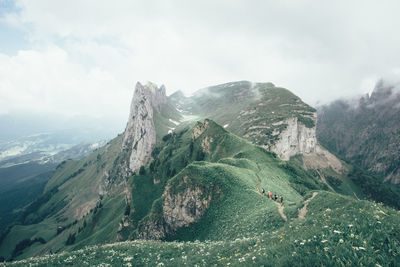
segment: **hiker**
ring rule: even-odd
[[[281,205],[283,202],[283,196],[281,196],[280,199]]]
[[[273,199],[273,194],[271,192],[270,195],[271,199]]]
[[[275,194],[275,202],[278,198],[278,194]]]
[[[269,199],[270,197],[270,193],[271,195],[270,191],[268,191],[267,196]]]
[[[262,188],[262,195],[266,194],[265,193],[265,189],[263,188]]]

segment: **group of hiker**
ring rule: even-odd
[[[280,203],[283,203],[283,196],[278,197],[280,196],[277,193],[273,194],[269,191],[267,193],[263,187],[261,192],[263,196],[264,195],[265,195],[269,198],[275,201],[280,201]]]

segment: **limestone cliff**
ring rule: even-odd
[[[289,160],[291,156],[299,154],[311,154],[316,153],[317,140],[316,137],[316,131],[315,127],[307,128],[303,123],[299,122],[297,117],[282,120],[282,124],[286,124],[287,126],[282,132],[278,133],[279,135],[278,139],[275,144],[270,147],[269,149],[277,154],[283,160]],[[313,118],[315,122],[315,117],[313,117]]]
[[[146,220],[142,221],[138,228],[138,232],[137,237],[141,239],[152,239],[157,240],[166,238],[167,236],[175,233],[180,228],[189,226],[190,224],[199,220],[204,214],[209,207],[213,197],[213,189],[192,185],[189,176],[185,175],[177,185],[173,186],[169,185],[166,187],[162,196],[162,202],[158,204],[160,206],[158,211]],[[179,191],[179,187],[184,189]]]
[[[198,187],[192,188],[188,187],[181,192],[177,194],[172,194],[167,187],[164,194],[163,215],[165,221],[170,227],[174,231],[179,228],[187,226],[192,223],[200,219],[209,206],[211,201],[212,197],[211,195],[205,196],[204,192]],[[188,178],[186,175],[183,180],[184,184]]]
[[[281,125],[288,125],[281,132],[277,131],[273,134],[277,135],[277,140],[270,146],[266,146],[266,148],[274,152],[283,160],[289,160],[293,156],[300,154],[302,155],[303,167],[306,169],[325,169],[330,168],[337,173],[342,173],[346,168],[339,159],[320,145],[317,139],[316,130],[315,126],[310,128],[305,126],[297,117],[293,117],[280,122],[278,123]],[[310,116],[314,123],[316,122],[317,113],[313,113],[313,116]]]
[[[141,166],[147,164],[151,158],[151,153],[156,143],[156,131],[154,123],[154,111],[160,111],[162,105],[167,102],[164,85],[157,89],[157,86],[151,83],[144,86],[138,82],[136,85],[134,95],[131,104],[129,119],[123,136],[123,140],[122,149],[129,152],[129,163],[128,161],[129,170],[133,172],[137,171]]]

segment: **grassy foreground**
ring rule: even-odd
[[[250,265],[281,266],[318,266],[322,265],[337,266],[351,265],[356,266],[398,266],[400,262],[400,234],[396,227],[400,221],[400,212],[373,202],[355,200],[348,197],[320,190],[318,195],[309,203],[307,213],[304,220],[293,217],[280,228],[271,232],[263,231],[250,238],[244,238],[228,241],[212,241],[172,242],[150,241],[130,241],[90,247],[75,251],[33,258],[7,264],[7,266],[52,266],[56,265],[67,266],[179,266],[185,265],[194,266],[207,266],[211,265],[224,266]]]

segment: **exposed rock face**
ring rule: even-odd
[[[187,182],[189,178],[188,176],[184,176],[182,182],[172,190],[170,186],[166,187],[163,194],[162,214],[157,214],[155,218],[142,223],[139,227],[138,234],[138,238],[145,239],[154,239],[156,240],[163,239],[169,235],[175,233],[179,228],[188,226],[192,223],[198,221],[204,214],[209,207],[213,197],[212,192],[206,193],[205,190],[197,186],[189,186]],[[174,192],[178,188],[182,187],[185,189],[179,192]]]
[[[316,153],[317,140],[316,137],[316,131],[315,127],[308,128],[300,122],[296,117],[290,118],[282,122],[287,125],[286,129],[282,131],[279,135],[279,140],[269,149],[277,154],[283,160],[289,160],[291,156],[298,154],[311,154]]]
[[[155,220],[149,220],[139,225],[137,238],[139,239],[154,240],[161,240],[165,238],[170,231],[168,227],[165,223],[162,218],[158,218]]]
[[[205,122],[204,123],[198,122],[197,123],[193,129],[192,135],[192,139],[197,139],[203,132],[209,128],[209,120],[207,119],[203,121]]]
[[[187,188],[182,192],[175,195],[170,194],[167,189],[164,195],[163,215],[165,222],[169,225],[170,229],[174,231],[181,227],[188,226],[189,224],[199,220],[204,213],[208,208],[212,198],[210,194],[208,197],[204,197],[201,189],[197,187],[194,188]]]
[[[303,164],[303,168],[308,169],[325,169],[330,168],[336,172],[337,173],[342,173],[347,170],[347,169],[337,157],[335,156],[318,144],[317,143],[316,149],[316,153],[305,154],[304,153],[302,158]]]
[[[151,153],[156,143],[156,132],[154,124],[154,111],[160,111],[162,105],[167,102],[164,85],[157,89],[157,86],[151,83],[144,86],[138,82],[136,85],[134,95],[132,100],[129,118],[124,134],[123,139],[122,149],[130,151],[129,164],[129,169],[133,172],[138,170],[143,165],[147,164],[151,158]]]
[[[383,176],[385,181],[395,184],[400,184],[400,118],[399,114],[400,106],[400,88],[399,84],[391,84],[381,81],[376,85],[372,94],[363,96],[358,99],[348,100],[337,100],[328,105],[319,108],[318,115],[317,135],[321,143],[331,151],[343,158],[364,168],[376,174]]]

